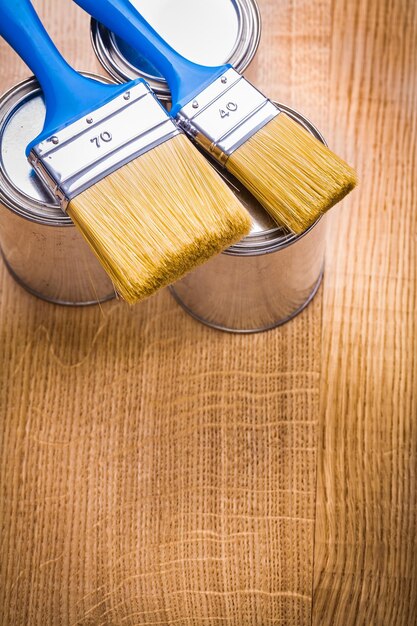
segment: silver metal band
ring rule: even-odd
[[[225,166],[230,155],[281,112],[278,108],[234,69],[230,69],[216,80],[195,99],[180,110],[177,119],[179,126],[201,146]]]
[[[29,161],[47,188],[59,201],[64,211],[73,198],[124,165],[180,133],[177,126],[144,83],[139,83],[108,103],[63,129],[53,136],[34,147],[29,156]]]

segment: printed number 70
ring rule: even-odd
[[[98,136],[94,137],[90,140],[91,143],[95,143],[97,148],[101,148],[101,142],[107,143],[111,141],[112,140],[112,136],[109,132],[105,131]]]

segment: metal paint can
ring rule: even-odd
[[[12,88],[0,98],[0,246],[4,261],[11,274],[26,290],[45,300],[59,304],[77,306],[95,304],[116,297],[112,283],[85,241],[68,216],[64,214],[58,204],[47,193],[37,179],[26,159],[25,148],[29,141],[40,132],[46,113],[39,86],[35,78],[31,78]]]
[[[166,0],[131,0],[132,4],[139,10],[153,27],[176,49],[186,57],[197,63],[208,65],[232,64],[239,72],[243,72],[249,65],[255,55],[260,41],[261,29],[260,13],[256,0],[179,0],[170,3]],[[123,82],[140,76],[146,79],[158,97],[163,101],[169,101],[170,93],[167,84],[158,72],[146,59],[139,55],[123,41],[98,22],[91,20],[91,35],[93,47],[101,64],[116,81]]]
[[[177,302],[191,315],[203,323],[221,330],[240,333],[261,332],[287,322],[303,310],[316,294],[323,278],[325,252],[326,218],[322,219],[301,236],[289,235],[277,226],[253,197],[229,174],[213,163],[252,215],[254,228],[248,237],[222,254],[200,267],[170,288]],[[213,65],[229,62],[241,73],[249,65],[257,50],[261,29],[259,11],[255,0],[184,0],[170,5],[160,0],[132,0],[152,25],[177,49],[193,61]],[[166,83],[151,65],[104,27],[92,20],[92,43],[98,58],[107,71],[118,81],[129,80],[139,75],[147,79],[159,97],[169,105],[169,91]],[[320,140],[325,141],[315,127],[301,115],[285,106],[278,106]],[[217,29],[220,23],[225,31],[219,36]],[[210,28],[210,20],[215,20],[215,28]],[[203,31],[199,26],[202,22],[207,26]],[[219,49],[218,41],[223,41],[223,47]],[[212,38],[212,32],[216,32],[215,43]]]
[[[326,230],[326,218],[322,218],[303,234],[299,235],[288,234],[276,226],[253,196],[225,170],[221,170],[223,176],[250,213],[253,221],[252,233],[242,241],[199,268],[171,287],[172,295],[185,311],[201,322],[220,330],[238,333],[252,333],[265,331],[285,323],[300,313],[312,301],[320,286],[324,274]],[[283,105],[277,105],[286,113],[324,143],[324,139],[313,125],[297,112]]]

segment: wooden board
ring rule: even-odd
[[[291,324],[264,335],[238,337],[209,330],[186,316],[165,291],[133,310],[117,302],[83,310],[58,307],[39,301],[19,287],[0,264],[0,482],[1,496],[0,623],[5,626],[172,626],[285,624],[290,626],[364,624],[410,625],[417,614],[415,543],[416,517],[416,384],[415,191],[416,9],[405,2],[287,1],[261,0],[265,36],[250,75],[273,97],[303,111],[320,127],[339,152],[358,165],[362,181],[361,190],[334,213],[325,285],[311,306]],[[98,65],[90,47],[87,18],[74,4],[63,0],[37,0],[35,4],[67,58],[81,69],[97,71]],[[0,42],[1,90],[28,76],[28,69]]]
[[[336,148],[358,166],[361,184],[349,210],[340,211],[329,246],[327,275],[324,288],[320,444],[319,451],[315,564],[314,624],[339,624],[356,626],[409,625],[417,623],[417,299],[417,62],[417,3],[398,0],[394,2],[335,0],[332,13],[331,100],[332,135]]]

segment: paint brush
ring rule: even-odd
[[[158,289],[176,280],[195,267],[242,238],[250,229],[250,218],[234,195],[168,115],[142,79],[123,85],[108,85],[86,77],[73,70],[62,57],[49,37],[29,0],[0,0],[0,33],[34,72],[41,85],[46,106],[46,116],[43,131],[27,148],[27,156],[37,175],[78,227],[111,278],[117,290],[126,301],[133,303],[152,294]]]
[[[172,96],[172,116],[176,118],[180,127],[198,144],[224,166],[246,186],[278,223],[297,233],[303,232],[354,188],[357,182],[356,175],[352,168],[289,117],[229,65],[214,67],[201,66],[186,59],[173,49],[150,25],[128,0],[74,0],[77,4],[119,36],[154,65],[167,80]]]

